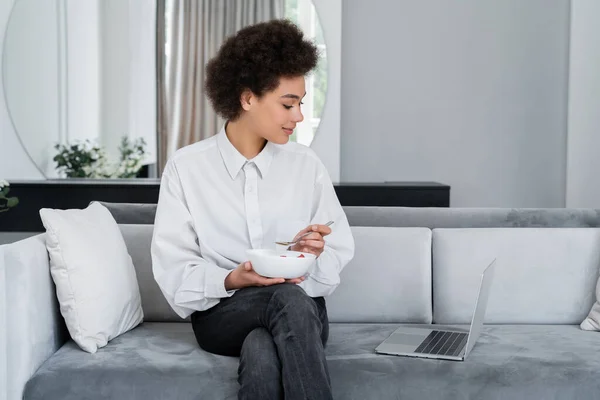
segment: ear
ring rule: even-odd
[[[240,102],[242,107],[245,111],[249,111],[255,101],[255,97],[251,90],[247,89],[242,92],[242,93],[240,97]]]

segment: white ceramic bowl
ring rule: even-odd
[[[308,253],[291,251],[281,251],[265,249],[251,249],[247,251],[248,260],[252,263],[253,268],[259,275],[272,278],[280,278],[291,279],[303,276],[307,273],[316,259],[316,255]],[[303,255],[303,257],[298,256]]]

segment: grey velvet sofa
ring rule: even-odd
[[[356,258],[343,270],[341,286],[327,300],[331,325],[327,354],[335,399],[600,399],[600,332],[583,331],[579,326],[593,305],[600,263],[600,214],[599,210],[539,209],[496,209],[374,208],[349,207],[345,208],[356,239]],[[106,204],[117,221],[134,262],[141,291],[145,320],[140,326],[115,339],[95,354],[84,353],[69,339],[57,306],[42,234],[0,248],[0,399],[235,399],[237,391],[237,359],[212,355],[198,348],[189,322],[180,320],[168,306],[151,276],[150,251],[154,205]],[[374,354],[374,348],[400,324],[464,325],[470,321],[481,271],[493,257],[497,259],[496,274],[488,305],[483,333],[465,362],[426,360]]]

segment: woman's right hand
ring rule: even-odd
[[[225,280],[225,290],[231,290],[240,289],[245,287],[256,286],[267,286],[284,283],[284,282],[297,284],[303,282],[305,277],[294,278],[296,279],[271,278],[263,277],[255,272],[250,262],[248,261],[242,263],[231,272],[228,275]]]

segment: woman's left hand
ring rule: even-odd
[[[320,256],[324,249],[325,244],[324,237],[331,233],[331,228],[325,225],[313,224],[300,231],[295,237],[294,240],[300,236],[308,232],[312,232],[310,234],[302,238],[299,242],[292,246],[291,250],[296,251],[314,254],[318,257]]]

